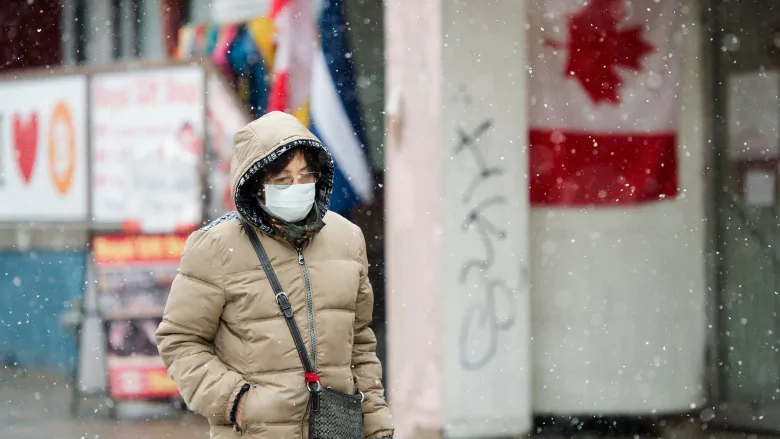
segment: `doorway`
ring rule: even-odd
[[[712,72],[713,156],[712,216],[715,231],[713,241],[717,315],[717,374],[715,398],[719,405],[716,413],[718,420],[736,428],[780,430],[780,270],[780,228],[778,195],[780,146],[780,5],[774,0],[711,0],[709,4]]]

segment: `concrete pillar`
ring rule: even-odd
[[[213,6],[211,0],[190,0],[190,6],[189,17],[184,17],[189,20],[189,23],[194,24],[207,23],[212,21],[213,13]]]
[[[61,22],[61,31],[62,35],[61,42],[62,66],[74,66],[76,59],[75,55],[76,53],[75,4],[74,0],[61,0],[61,14],[60,18]]]
[[[140,46],[141,57],[147,59],[158,59],[165,58],[165,54],[160,0],[140,0],[139,7],[141,12],[140,37]]]
[[[446,437],[493,437],[519,435],[530,430],[530,339],[526,127],[525,14],[524,3],[511,0],[394,0],[386,2],[385,17],[387,65],[386,233],[389,333],[389,395],[399,438]]]
[[[137,36],[135,30],[136,29],[134,5],[131,1],[121,1],[119,8],[119,27],[117,31],[122,35],[119,50],[119,59],[131,59],[135,58],[135,43]]]
[[[113,34],[115,31],[113,24],[113,15],[112,2],[104,0],[87,0],[87,23],[86,34],[87,42],[86,47],[88,64],[103,64],[111,62],[114,58],[114,39]]]
[[[585,209],[535,208],[531,214],[533,343],[533,408],[535,413],[563,415],[607,414],[614,415],[652,415],[684,413],[701,406],[704,398],[707,289],[705,271],[705,244],[707,239],[705,169],[706,139],[704,125],[702,39],[706,32],[701,23],[696,1],[686,1],[680,9],[682,20],[680,54],[683,69],[679,86],[678,165],[680,192],[674,200],[635,206]]]

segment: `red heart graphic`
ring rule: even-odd
[[[29,183],[31,179],[37,155],[38,137],[38,120],[37,113],[32,113],[26,124],[21,115],[15,114],[13,118],[13,142],[16,153],[17,163],[23,180],[25,184]]]

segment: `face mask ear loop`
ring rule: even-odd
[[[265,190],[264,185],[260,185],[260,186],[256,194],[256,198],[259,204],[265,205]]]

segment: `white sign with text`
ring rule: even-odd
[[[94,76],[91,83],[91,104],[92,164],[94,192],[92,201],[94,220],[99,224],[121,224],[123,228],[154,233],[165,233],[193,228],[202,220],[202,203],[203,190],[201,165],[203,153],[204,114],[204,71],[199,67],[176,67],[142,71],[99,74]]]

